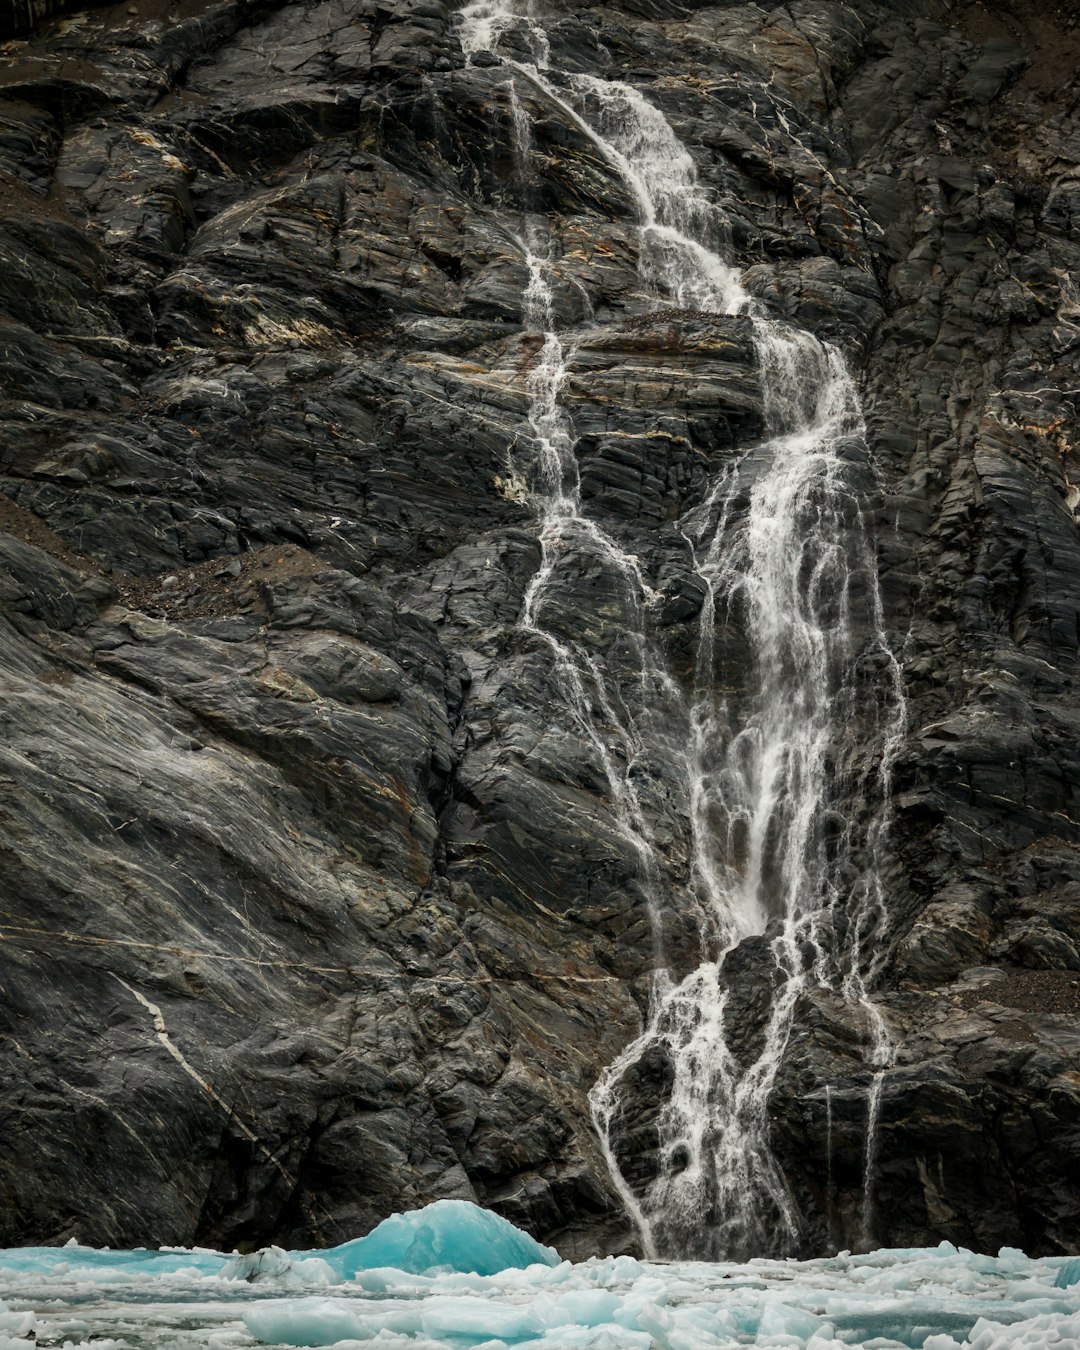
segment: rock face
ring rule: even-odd
[[[544,213],[556,242],[554,305],[573,352],[563,398],[576,426],[584,508],[639,556],[662,595],[657,637],[687,678],[701,603],[677,523],[720,469],[763,433],[762,389],[746,320],[651,308],[639,282],[634,204],[610,162],[540,88],[519,95],[534,132],[528,173],[514,162],[506,69],[462,56],[452,5],[440,0],[145,0],[52,17],[19,0],[0,78],[0,674],[2,851],[0,1241],[317,1245],[356,1236],[391,1211],[450,1196],[480,1200],[570,1255],[630,1248],[635,1240],[592,1129],[585,1093],[639,1028],[654,949],[638,869],[590,746],[569,732],[548,650],[515,625],[541,553],[509,456],[527,430],[527,380],[540,340],[522,325],[521,211]],[[563,69],[620,73],[665,112],[730,221],[731,255],[768,308],[843,346],[859,375],[879,491],[870,499],[887,628],[907,683],[908,725],[894,766],[879,1004],[898,1051],[880,1086],[869,1203],[864,1192],[868,1111],[875,1085],[852,1014],[822,990],[805,995],[771,1104],[774,1150],[800,1206],[803,1251],[867,1241],[1074,1250],[1080,1209],[1080,565],[1079,506],[1080,132],[1073,79],[1080,52],[1077,8],[1047,6],[1036,20],[998,3],[587,4],[550,0],[547,26]],[[547,620],[630,672],[619,598],[582,556]],[[676,950],[686,839],[678,801],[650,799]],[[657,1071],[616,1139],[627,1174],[644,1175],[664,1075]],[[750,942],[727,963],[731,997],[760,1022],[763,979]]]

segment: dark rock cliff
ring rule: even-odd
[[[464,61],[445,0],[145,0],[87,9],[16,0],[0,72],[0,810],[2,814],[0,1242],[319,1244],[357,1235],[391,1210],[450,1195],[479,1199],[575,1256],[633,1241],[591,1128],[585,1093],[639,1026],[652,947],[635,857],[614,823],[594,755],[567,729],[545,651],[514,626],[539,548],[506,454],[527,428],[525,378],[538,343],[520,324],[526,272],[514,225],[525,188],[510,151],[505,71]],[[908,685],[908,729],[894,771],[882,1009],[899,1048],[883,1083],[872,1230],[877,1241],[1068,1251],[1080,1239],[1080,573],[1078,423],[1080,402],[1080,89],[1077,9],[985,3],[596,4],[551,0],[548,26],[563,67],[618,72],[663,108],[731,219],[732,253],[769,307],[842,344],[859,373],[879,488],[871,501],[888,631]],[[566,401],[576,423],[585,507],[638,553],[665,594],[660,637],[677,667],[700,603],[674,521],[763,422],[754,352],[743,322],[700,314],[650,315],[638,280],[633,203],[590,141],[534,90],[531,199],[558,238],[556,309],[575,339]],[[851,1015],[823,993],[806,997],[772,1102],[773,1146],[799,1201],[806,1251],[861,1241],[869,1071]],[[555,617],[618,668],[623,615],[584,557]],[[628,1170],[644,1176],[661,1072],[615,1140]],[[648,803],[665,839],[674,943],[686,835],[674,801]],[[761,994],[750,943],[727,974],[752,1023]]]

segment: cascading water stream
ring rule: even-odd
[[[704,593],[692,690],[680,690],[647,633],[653,592],[640,562],[581,509],[573,427],[561,401],[569,362],[555,319],[550,267],[528,229],[523,249],[530,272],[522,311],[528,331],[544,335],[527,380],[532,459],[511,471],[526,486],[538,525],[542,561],[526,592],[519,625],[548,648],[568,710],[602,766],[617,823],[636,855],[658,945],[653,990],[645,1027],[595,1084],[590,1099],[606,1162],[649,1254],[716,1257],[753,1252],[768,1225],[784,1247],[798,1232],[798,1214],[769,1144],[768,1103],[803,992],[825,984],[862,1013],[870,1061],[863,1225],[869,1236],[876,1127],[890,1046],[887,1028],[867,989],[866,938],[887,919],[877,866],[886,826],[883,812],[865,826],[842,815],[844,744],[852,719],[861,718],[880,757],[880,796],[887,802],[889,771],[904,726],[899,674],[884,637],[874,564],[854,485],[864,435],[857,394],[839,351],[759,312],[718,252],[726,237],[723,216],[699,185],[694,163],[661,112],[630,85],[551,69],[550,42],[529,0],[476,0],[461,11],[459,32],[465,53],[493,52],[508,71],[518,164],[528,166],[530,131],[513,82],[520,78],[586,136],[630,190],[639,212],[640,279],[656,305],[742,316],[754,334],[765,409],[766,439],[722,474],[681,524]],[[687,905],[701,918],[702,960],[678,981],[669,974],[657,886],[660,855],[632,770],[645,760],[658,698],[669,723],[685,729],[685,744],[673,749],[689,820],[691,864],[685,884]],[[545,628],[544,613],[566,555],[584,550],[616,578],[629,613],[645,696],[637,708],[612,693],[593,653]],[[640,1195],[624,1179],[613,1140],[628,1081],[645,1057],[661,1053],[672,1084],[658,1117],[658,1175]],[[725,957],[750,937],[760,943],[771,1003],[750,1049],[734,1033],[722,969]],[[722,699],[717,688],[718,626],[738,625],[749,639],[753,667],[746,691]],[[867,707],[865,665],[883,670],[884,697]],[[502,43],[510,34],[529,61],[507,55]]]
[[[523,317],[529,331],[543,333],[542,347],[525,380],[534,452],[528,465],[510,465],[511,477],[523,483],[538,520],[541,562],[524,595],[518,626],[548,648],[569,710],[600,763],[620,831],[631,844],[648,891],[656,867],[644,813],[628,769],[640,751],[635,734],[617,714],[596,661],[582,648],[573,648],[543,626],[543,607],[559,565],[567,550],[580,549],[601,560],[621,581],[630,610],[643,623],[643,606],[653,595],[637,559],[581,511],[579,477],[572,424],[559,400],[568,373],[566,352],[556,329],[547,261],[534,251],[534,238],[522,244],[530,277],[523,296]],[[520,166],[528,163],[531,140],[530,128],[511,85],[510,96],[515,155]],[[615,735],[615,754],[597,730],[594,707]]]

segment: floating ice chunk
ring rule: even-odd
[[[599,1291],[581,1290],[554,1298],[541,1296],[525,1303],[505,1303],[489,1297],[433,1295],[422,1300],[393,1304],[317,1298],[274,1300],[254,1305],[243,1312],[243,1323],[255,1338],[272,1343],[297,1346],[318,1346],[369,1339],[384,1331],[410,1336],[422,1335],[439,1344],[499,1347],[533,1341],[566,1345],[568,1335],[610,1326],[621,1302],[616,1296]],[[548,1342],[548,1333],[557,1333]]]
[[[474,1344],[485,1340],[500,1341],[516,1341],[541,1335],[549,1328],[534,1305],[504,1305],[485,1298],[434,1298],[429,1300],[422,1315],[422,1327],[425,1333],[434,1338],[465,1340]]]
[[[815,1335],[822,1325],[824,1319],[806,1311],[778,1301],[767,1303],[758,1328],[758,1339],[769,1338],[777,1340],[781,1337],[790,1337],[796,1344],[801,1345]]]
[[[0,1272],[19,1275],[30,1274],[79,1278],[95,1281],[103,1279],[119,1283],[177,1274],[217,1275],[226,1259],[221,1254],[203,1249],[149,1249],[119,1250],[97,1249],[69,1243],[62,1247],[29,1247],[0,1251]]]
[[[542,1338],[513,1344],[512,1350],[657,1350],[659,1345],[648,1333],[609,1328],[567,1327],[546,1333]],[[473,1347],[473,1350],[511,1350],[503,1342],[492,1341]],[[705,1350],[702,1346],[694,1350]]]
[[[835,1329],[831,1324],[826,1322],[817,1329],[806,1344],[806,1350],[850,1350],[850,1345],[837,1339],[835,1335]],[[952,1350],[951,1346],[946,1350]]]
[[[254,1305],[243,1313],[243,1323],[256,1339],[270,1343],[297,1346],[316,1346],[331,1345],[340,1341],[370,1339],[376,1333],[372,1326],[373,1318],[360,1316],[354,1306],[338,1301],[323,1299],[271,1300]]]
[[[614,1322],[622,1303],[619,1297],[608,1292],[597,1290],[583,1289],[562,1294],[548,1301],[538,1301],[535,1306],[547,1327],[563,1328],[570,1325],[582,1325],[588,1327],[595,1327]]]
[[[12,1313],[4,1303],[0,1301],[0,1350],[35,1350],[35,1316],[31,1313]]]
[[[1059,1289],[1066,1289],[1080,1283],[1080,1257],[1075,1257],[1067,1260],[1063,1263],[1054,1282],[1055,1287]]]
[[[489,1276],[508,1269],[525,1269],[532,1265],[557,1266],[560,1259],[554,1250],[542,1245],[500,1216],[463,1200],[440,1200],[416,1211],[393,1215],[378,1225],[369,1235],[329,1250],[303,1254],[325,1260],[340,1279],[352,1279],[359,1271],[388,1267],[415,1274],[442,1271],[470,1272]]]
[[[69,1339],[63,1341],[63,1350],[130,1350],[130,1344],[110,1338],[100,1339],[95,1337],[92,1341],[82,1340],[75,1342]],[[35,1350],[41,1350],[36,1342],[30,1342]],[[3,1350],[10,1350],[10,1347],[3,1346]]]
[[[374,1267],[368,1270],[358,1271],[354,1277],[354,1284],[368,1293],[387,1296],[421,1296],[430,1291],[435,1282],[435,1277],[417,1274],[408,1274],[392,1267]]]
[[[221,1267],[220,1278],[258,1283],[271,1281],[286,1284],[314,1285],[333,1284],[337,1278],[334,1270],[326,1260],[315,1256],[304,1257],[291,1254],[278,1247],[273,1246],[248,1254],[238,1254]]]
[[[1080,1314],[1067,1317],[1044,1315],[1007,1325],[981,1318],[972,1329],[968,1340],[963,1343],[964,1350],[1053,1350],[1075,1350],[1080,1343]]]

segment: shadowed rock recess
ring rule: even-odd
[[[662,599],[651,620],[674,673],[689,682],[702,597],[678,523],[719,472],[763,436],[760,382],[746,320],[653,307],[638,278],[635,205],[609,162],[540,87],[518,89],[532,128],[528,174],[514,160],[507,70],[463,55],[447,0],[139,0],[106,7],[5,0],[0,97],[0,876],[0,1241],[314,1246],[360,1235],[389,1212],[448,1196],[479,1200],[573,1257],[636,1243],[593,1129],[586,1092],[639,1030],[655,953],[637,857],[617,822],[593,746],[570,731],[548,648],[516,623],[541,555],[534,521],[507,465],[529,428],[526,380],[541,340],[522,326],[522,210],[543,214],[553,238],[552,291],[570,368],[561,394],[578,436],[583,508],[638,557]],[[859,1020],[825,990],[804,993],[771,1102],[771,1145],[799,1207],[803,1253],[875,1242],[1075,1250],[1080,1199],[1080,557],[1080,299],[1080,29],[1077,6],[801,0],[786,5],[538,2],[561,69],[614,74],[663,109],[730,223],[730,255],[764,305],[843,347],[860,383],[877,486],[867,498],[890,644],[902,663],[908,701],[882,879],[891,919],[872,939],[886,965],[874,992],[897,1049],[883,1080],[870,1207],[863,1192],[870,1079]],[[612,672],[627,661],[620,603],[587,557],[567,561],[551,627],[579,634]],[[614,1138],[625,1176],[651,1176],[665,1066],[642,1064]],[[666,873],[656,879],[677,947],[688,833],[676,801],[645,798]],[[723,973],[750,1036],[768,997],[753,938],[731,953]],[[718,633],[726,682],[738,690],[741,648],[735,621]]]

